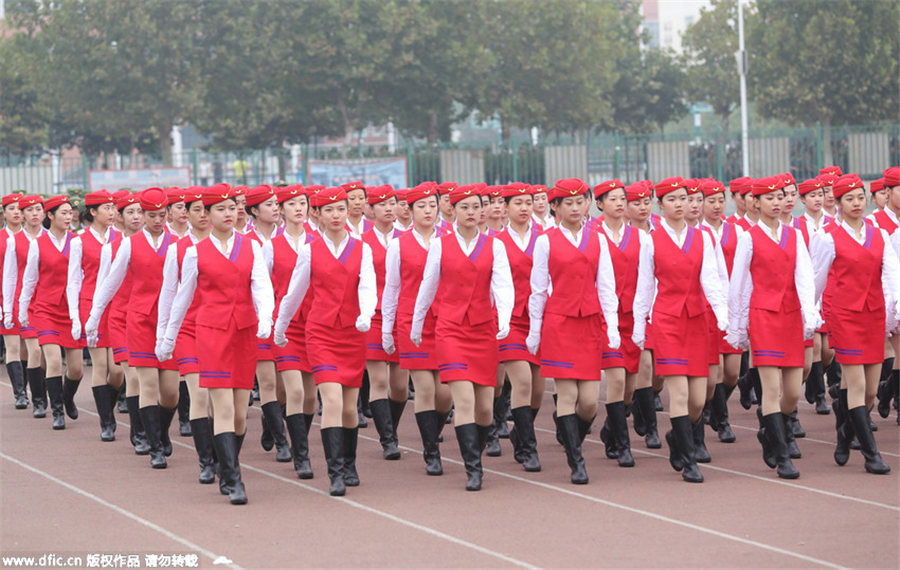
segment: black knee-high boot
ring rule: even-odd
[[[307,430],[308,434],[311,430],[315,414],[305,414],[305,413],[301,415],[303,415]]]
[[[840,389],[838,393],[838,398],[833,400],[832,404],[835,417],[836,439],[836,445],[834,453],[834,459],[836,463],[841,466],[845,465],[849,459],[850,453],[850,443],[853,437],[853,432],[852,425],[849,420],[847,405],[847,389]]]
[[[479,426],[474,423],[455,426],[460,453],[463,459],[467,478],[466,491],[479,491],[482,486],[483,473],[481,457],[488,426]]]
[[[130,396],[125,398],[130,420],[130,441],[134,448],[136,455],[146,455],[150,453],[150,448],[145,431],[139,406],[139,396]]]
[[[711,404],[711,413],[716,425],[716,429],[719,440],[724,443],[733,443],[736,439],[729,422],[729,414],[727,405],[728,393],[724,384],[718,382],[715,387]]]
[[[623,401],[606,404],[607,418],[609,424],[609,428],[614,440],[617,452],[617,459],[619,467],[633,467],[635,463],[631,451],[624,403]]]
[[[705,425],[702,418],[695,423],[692,423],[692,432],[694,444],[694,457],[698,463],[707,463],[711,462],[711,458],[705,443]]]
[[[758,370],[754,367],[747,370],[747,373],[739,377],[738,382],[738,387],[740,394],[740,404],[744,409],[749,410],[753,403],[752,393],[756,384],[759,382]]]
[[[502,439],[509,439],[509,430],[507,422],[511,417],[511,395],[512,387],[509,381],[505,380],[501,388],[499,399],[500,410],[495,414],[501,419],[498,423],[498,437]]]
[[[651,449],[657,449],[661,448],[661,443],[658,432],[657,414],[654,402],[654,396],[653,387],[646,387],[635,390],[633,398],[635,404],[635,409],[639,408],[641,416],[643,420],[645,433],[638,432],[639,435],[643,435],[645,439],[645,446]]]
[[[101,430],[101,440],[107,442],[115,441],[115,426],[116,422],[113,409],[115,393],[112,388],[104,384],[105,385],[91,387],[99,419]]]
[[[694,448],[694,440],[690,418],[686,416],[671,418],[673,439],[677,442],[676,445],[677,452],[681,455],[682,465],[681,473],[683,478],[686,482],[699,483],[703,482],[703,477],[697,465]]]
[[[391,415],[390,405],[387,398],[381,398],[376,400],[370,400],[369,404],[376,430],[379,436],[379,440],[383,449],[383,458],[386,460],[400,460],[401,454],[395,442],[395,437]]]
[[[81,382],[81,379],[75,380],[66,377],[63,386],[63,393],[65,412],[73,420],[78,418],[79,412],[74,400],[75,395]]]
[[[24,409],[28,407],[28,401],[27,392],[25,384],[25,375],[23,366],[21,361],[15,360],[7,362],[6,366],[12,387],[15,400],[15,409]]]
[[[281,407],[277,401],[272,401],[262,405],[262,411],[269,429],[272,435],[273,441],[276,448],[276,461],[281,462],[292,462],[292,454],[285,433]]]
[[[426,466],[426,474],[433,476],[439,476],[443,474],[438,438],[440,432],[443,425],[443,419],[437,411],[433,410],[415,413],[416,419],[423,445],[423,456]]]
[[[179,397],[177,409],[178,410],[179,428],[180,435],[184,437],[192,437],[192,425],[190,419],[190,396],[186,381],[183,380],[179,382]]]
[[[398,429],[400,420],[403,414],[408,400],[398,401],[388,398],[388,402],[389,406],[392,424],[394,436],[394,444],[399,446],[398,435]]]
[[[211,428],[211,423],[208,417],[191,420],[191,431],[199,461],[200,472],[198,479],[199,483],[204,484],[211,484],[215,482],[215,463],[213,438]]]
[[[65,429],[64,398],[62,380],[61,376],[46,378],[46,389],[50,402],[50,406],[53,420],[52,425],[52,429],[57,430]]]
[[[860,450],[865,460],[865,468],[867,472],[875,474],[886,474],[890,472],[890,467],[883,461],[877,448],[873,433],[870,428],[868,411],[865,406],[859,406],[849,410],[848,415],[860,444]]]
[[[161,445],[164,453],[166,457],[171,456],[173,449],[169,433],[169,429],[178,408],[166,408],[162,406],[159,406],[159,424],[160,432],[159,436]]]
[[[330,481],[330,494],[333,496],[342,496],[346,493],[344,478],[344,471],[343,467],[344,459],[344,452],[343,452],[344,440],[343,427],[329,427],[320,430],[326,461],[328,468],[328,474]]]
[[[567,461],[571,471],[570,481],[574,484],[587,484],[589,480],[585,467],[585,463],[581,447],[584,437],[581,432],[587,433],[579,426],[582,421],[576,414],[570,414],[557,417],[558,431],[562,439],[566,453]]]
[[[353,428],[342,428],[344,440],[343,447],[343,456],[344,482],[346,486],[354,487],[360,485],[360,479],[356,467],[358,436],[359,427]]]
[[[511,410],[513,416],[514,428],[518,440],[519,454],[523,460],[521,462],[526,472],[539,472],[542,468],[538,457],[536,437],[534,427],[534,410],[529,406],[521,406]],[[512,432],[510,438],[512,441]]]
[[[242,481],[239,460],[239,446],[237,437],[234,432],[227,432],[214,435],[214,440],[221,472],[229,489],[229,501],[234,505],[246,504],[248,500],[244,485]]]
[[[499,442],[499,437],[500,425],[505,423],[505,416],[503,410],[502,398],[497,397],[493,399],[493,415],[487,440],[485,454],[490,457],[498,457],[502,455],[502,449]]]
[[[118,412],[123,414],[127,413],[131,414],[127,404],[127,398],[126,385],[127,381],[123,376],[122,384],[118,392],[116,404],[116,408]]]
[[[795,479],[799,477],[799,473],[792,463],[788,448],[786,430],[786,426],[779,413],[773,413],[763,417],[766,433],[772,449],[777,468],[777,473],[780,478],[789,479]]]
[[[46,416],[47,400],[47,392],[44,371],[40,366],[35,368],[27,368],[26,371],[27,378],[32,397],[33,409],[33,418],[43,418]]]
[[[894,397],[894,378],[900,371],[892,370],[894,358],[889,358],[884,361],[882,367],[881,381],[880,381],[877,393],[878,401],[877,409],[879,414],[883,419],[889,417],[892,402]]]
[[[312,479],[314,475],[311,466],[308,453],[309,449],[308,440],[308,432],[305,420],[303,414],[293,414],[286,416],[285,421],[292,445],[294,469],[299,479]]]
[[[795,426],[799,425],[799,421],[795,419],[792,414],[782,414],[785,425],[786,433],[786,441],[788,448],[789,454],[792,459],[799,459],[802,455],[796,442],[796,430]],[[796,415],[796,409],[794,413]],[[805,432],[803,434],[805,437]]]
[[[220,493],[224,495],[230,495],[232,491],[227,478],[224,472],[225,467],[219,460],[217,446],[213,445],[213,449],[215,457],[217,470],[217,474],[219,478],[219,485]],[[236,436],[236,447],[238,456],[240,454],[246,433]],[[213,438],[215,442],[214,425],[214,421],[211,419]]]
[[[140,413],[149,447],[150,463],[152,468],[157,469],[163,469],[167,467],[166,457],[160,439],[160,417],[161,413],[159,404],[140,408]]]

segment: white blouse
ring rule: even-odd
[[[3,304],[3,309],[6,321],[11,322],[14,303],[15,291],[18,279],[18,262],[15,244],[15,236],[11,235],[7,240],[7,244],[3,262],[3,280],[2,284]],[[32,242],[48,231],[41,227],[37,236],[33,236],[23,229],[24,234],[29,241]]]
[[[39,261],[40,257],[39,246],[35,238],[30,242],[26,264],[23,274],[23,282],[19,300],[19,323],[28,323],[27,312],[35,290],[40,275],[39,268]],[[52,244],[61,252],[65,248],[68,232],[65,233],[60,241],[54,234],[48,231],[46,232],[49,237]],[[76,241],[73,236],[73,242]]]
[[[168,324],[173,302],[178,290],[179,280],[179,269],[177,257],[177,242],[170,245],[167,250],[163,268],[163,279],[158,304],[157,338],[163,338]],[[192,232],[188,232],[187,237],[189,237],[195,246],[201,239]]]
[[[381,303],[382,319],[382,336],[392,335],[395,322],[401,285],[401,257],[399,240],[392,240],[387,249],[385,263],[386,274]],[[432,244],[439,240],[437,232],[433,231],[427,244],[424,237],[414,228],[410,231],[418,243],[427,251]]]
[[[83,244],[82,239],[73,239],[70,245],[70,249],[68,267],[68,275],[66,293],[70,319],[74,322],[80,322],[80,314],[79,309],[81,288],[83,283],[84,275],[82,266],[83,250]],[[111,227],[107,229],[102,235],[90,226],[79,234],[79,238],[89,231],[101,244],[106,244],[109,239]]]

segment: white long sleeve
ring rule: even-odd
[[[752,260],[753,250],[752,238],[749,233],[745,233],[738,240],[733,264],[728,297],[729,309],[729,320],[728,331],[743,331],[747,330],[749,318],[749,303],[752,292],[752,277],[750,273],[750,265]]]
[[[83,244],[80,236],[71,240],[68,264],[66,294],[69,313],[69,317],[72,321],[76,321],[80,319],[79,307],[81,290],[83,282],[83,270],[82,266],[83,248]]]
[[[530,332],[537,333],[541,331],[544,312],[550,287],[549,266],[549,237],[545,234],[539,236],[536,240],[532,258],[532,269],[530,277],[531,292],[528,303],[530,323]]]
[[[435,240],[429,249],[423,274],[423,279],[418,291],[411,328],[411,335],[420,334],[424,324],[425,317],[434,300],[440,281],[440,274],[442,250],[442,240]]]
[[[158,315],[156,335],[158,339],[164,338],[174,300],[178,290],[179,280],[179,269],[177,259],[177,242],[170,245],[167,249],[163,267],[163,278],[158,303]]]
[[[372,252],[370,246],[364,242],[360,241],[362,248],[362,257],[359,277],[358,292],[358,296],[360,317],[368,321],[374,316],[378,301],[377,294],[377,285]]]
[[[505,245],[498,239],[492,239],[492,245],[493,255],[491,285],[491,295],[498,314],[498,324],[500,330],[508,330],[515,299],[515,291]],[[615,290],[613,294],[615,299]]]
[[[112,261],[112,244],[108,243],[101,247],[100,260],[97,277],[92,295],[92,299],[96,299],[99,292],[101,282],[106,279],[110,269]]]
[[[274,249],[272,245],[272,241],[270,240],[265,242],[262,246],[262,255],[267,269],[270,275],[272,273],[274,265]]]
[[[130,264],[131,252],[131,238],[123,239],[116,256],[109,267],[108,272],[104,275],[102,262],[96,291],[94,298],[89,320],[99,321],[106,308],[119,289],[125,278]],[[101,263],[103,260],[103,255],[101,255]],[[108,247],[108,243],[104,248]]]
[[[177,338],[187,312],[192,303],[197,286],[198,274],[197,251],[195,247],[190,247],[185,253],[181,266],[181,276],[180,281],[176,280],[177,284],[177,291],[172,302],[163,336],[160,338],[160,328],[157,329],[157,342],[164,339],[173,343]],[[169,261],[169,251],[167,251],[166,263]]]
[[[395,323],[401,285],[401,260],[399,240],[392,240],[388,246],[385,261],[385,283],[382,295],[381,303],[382,323],[382,334],[392,334]]]
[[[39,264],[40,254],[37,239],[30,242],[26,264],[23,273],[23,280],[22,287],[19,298],[19,318],[20,322],[26,322],[28,309],[39,278]],[[26,315],[25,319],[21,318]]]
[[[634,326],[633,338],[645,338],[646,322],[656,295],[657,285],[655,276],[654,243],[651,238],[641,243],[635,298],[633,304]]]
[[[600,252],[597,272],[595,282],[599,300],[608,329],[618,331],[618,297],[616,293],[615,273],[609,250],[608,241],[602,234],[599,240]]]
[[[17,258],[15,246],[15,239],[12,235],[7,240],[3,263],[3,279],[2,284],[3,306],[4,314],[12,314],[14,303],[15,290],[18,278],[18,271]]]
[[[718,323],[721,323],[723,327],[727,325],[728,319],[727,280],[724,286],[721,280],[719,270],[719,263],[716,257],[716,249],[713,244],[712,238],[704,231],[700,231],[704,245],[703,258],[700,275],[701,284],[706,297],[712,307]]]
[[[303,244],[298,252],[296,263],[292,273],[287,292],[281,300],[274,330],[276,334],[283,334],[299,308],[309,288],[311,277],[311,249],[309,244]]]

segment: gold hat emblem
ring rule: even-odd
[[[769,190],[773,190],[776,189],[777,185],[775,184],[774,184],[767,187]]]
[[[473,192],[470,190],[468,190],[463,192],[464,195],[469,195]]]
[[[616,183],[614,182],[610,182],[609,186],[610,188],[614,188],[616,185]]]
[[[155,203],[155,207],[157,208],[161,208],[164,206],[160,203],[156,204]]]
[[[379,196],[379,199],[385,199],[385,198],[387,195],[388,194],[383,194]]]
[[[428,195],[431,193],[431,189],[425,189],[423,192],[423,194]]]
[[[337,195],[332,195],[334,196],[329,196],[329,199],[333,201],[337,199]]]
[[[672,188],[673,187],[676,187],[680,185],[680,183],[678,182],[675,182],[671,183]]]

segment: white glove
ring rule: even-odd
[[[644,349],[645,335],[644,331],[642,329],[641,331],[635,330],[632,336],[632,342],[642,350]]]
[[[360,315],[357,319],[355,324],[356,328],[359,332],[364,333],[369,331],[371,326],[371,319],[368,319]]]
[[[900,300],[899,300],[895,303],[894,308],[894,317],[893,319],[896,323],[896,321],[900,321]]]
[[[496,336],[496,339],[499,340],[505,339],[509,334],[510,332],[510,328],[509,324],[504,325],[506,326],[501,326]]]
[[[537,355],[540,345],[541,339],[541,335],[540,331],[530,331],[526,339],[526,346],[529,352],[533,355]]]
[[[29,322],[27,312],[27,310],[20,310],[19,317],[19,322],[22,328],[23,327],[27,327],[29,326]]]
[[[413,330],[410,335],[410,339],[413,344],[417,347],[421,345],[422,339],[422,335],[421,330],[417,331]]]
[[[80,320],[76,318],[72,322],[72,328],[71,330],[73,340],[79,340],[81,336],[81,332],[82,332]]]
[[[266,339],[270,337],[272,333],[272,324],[271,320],[266,318],[267,319],[260,319],[258,325],[257,335],[256,335],[258,339]]]
[[[287,343],[287,339],[284,331],[276,327],[273,336],[273,341],[277,346],[281,347],[285,347]]]
[[[608,342],[610,350],[617,350],[621,345],[621,339],[618,330],[614,330],[610,329],[607,334],[608,334]]]
[[[4,327],[8,329],[13,327],[14,324],[12,314],[11,312],[6,312],[4,315]]]
[[[726,332],[728,329],[728,320],[726,319],[722,319],[717,317],[717,327],[719,331]]]
[[[388,354],[392,354],[395,350],[393,335],[390,333],[382,333],[382,346],[384,351]]]
[[[161,338],[157,340],[155,351],[156,356],[160,363],[171,359],[173,354],[175,341],[169,339]]]
[[[726,342],[734,348],[739,350],[741,347],[741,336],[739,331],[732,329],[727,332],[725,338]]]

